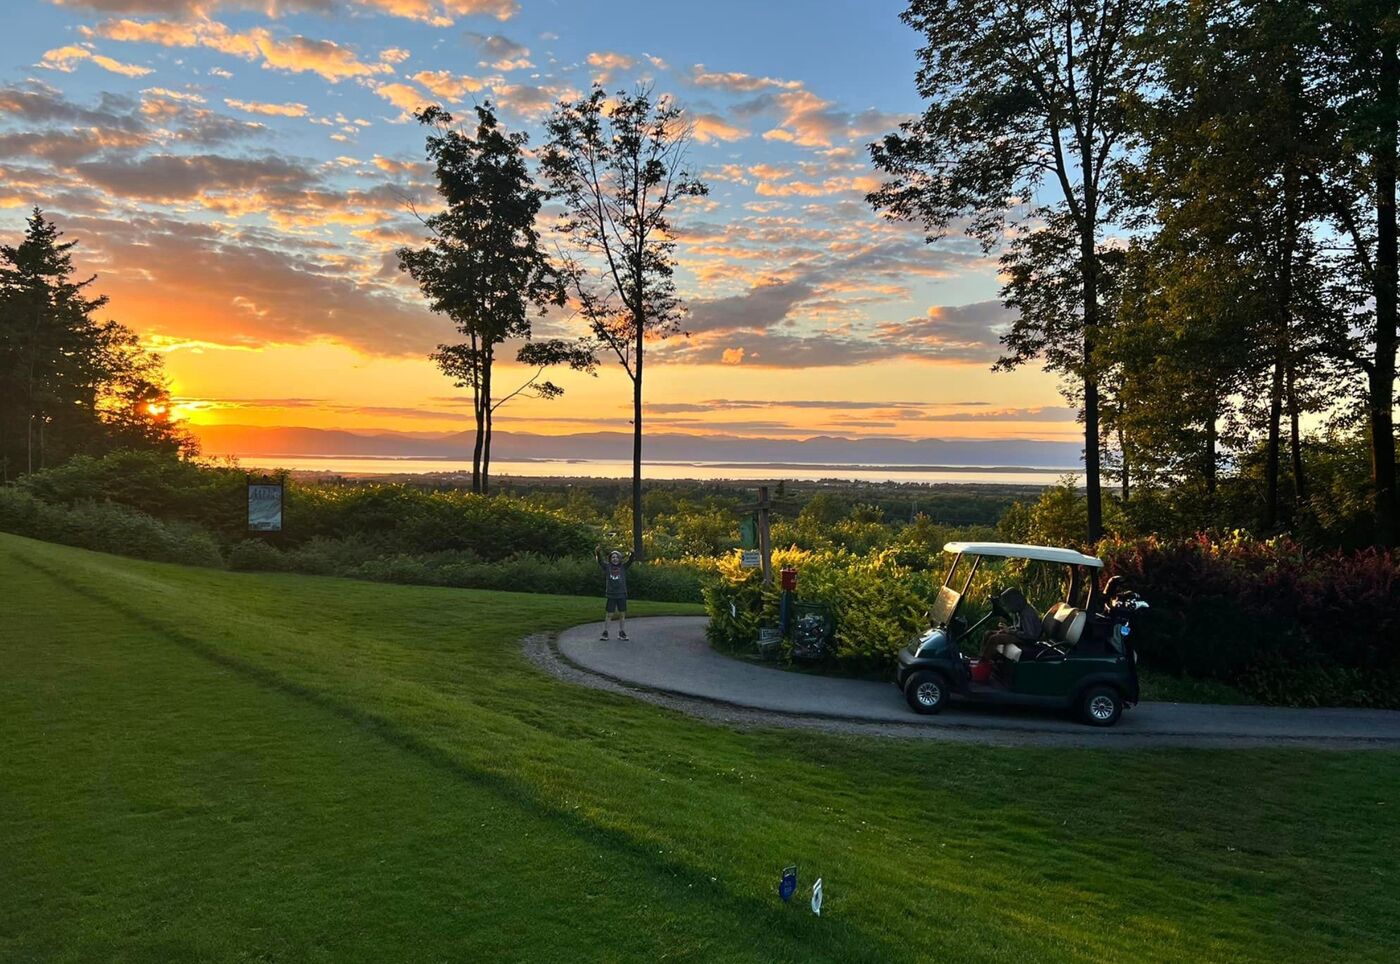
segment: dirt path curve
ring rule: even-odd
[[[629,620],[630,641],[599,641],[599,622],[566,630],[555,639],[537,636],[525,640],[526,655],[559,679],[629,695],[715,721],[744,726],[780,726],[851,734],[1013,745],[1049,745],[1102,747],[1313,747],[1333,749],[1400,749],[1400,712],[1350,709],[1309,709],[1146,702],[1127,712],[1116,728],[1096,730],[1052,713],[1032,711],[1013,712],[954,705],[940,715],[925,718],[911,713],[897,689],[890,684],[790,672],[717,654],[705,643],[703,617],[654,617]]]

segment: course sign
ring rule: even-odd
[[[741,567],[748,569],[758,568],[762,565],[760,549],[746,549],[742,551]]]
[[[279,481],[264,480],[255,482],[251,480],[248,483],[248,530],[256,532],[282,532],[283,496],[283,483]]]

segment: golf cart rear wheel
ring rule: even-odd
[[[946,703],[949,691],[946,679],[936,672],[923,671],[912,674],[906,682],[904,689],[906,700],[911,708],[917,713],[928,715],[939,713]]]
[[[1122,698],[1118,691],[1110,686],[1090,687],[1083,695],[1080,702],[1080,714],[1083,721],[1091,726],[1106,727],[1114,725],[1120,719],[1123,709]]]

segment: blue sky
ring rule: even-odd
[[[394,266],[393,249],[422,237],[409,203],[428,209],[434,198],[411,108],[437,102],[460,114],[481,98],[493,98],[509,125],[535,134],[552,103],[601,80],[610,90],[646,81],[683,104],[697,126],[690,157],[712,193],[679,213],[680,286],[691,308],[690,336],[659,347],[648,397],[663,428],[748,434],[1073,437],[1074,423],[1044,372],[992,376],[997,334],[1010,320],[996,300],[996,260],[957,236],[927,247],[918,228],[884,222],[863,203],[876,181],[864,145],[919,108],[913,85],[917,37],[899,22],[895,2],[667,3],[512,0],[19,0],[18,28],[0,37],[0,229],[12,233],[31,204],[43,204],[82,245],[83,268],[98,271],[115,315],[163,350],[185,414],[203,422],[438,429],[460,424],[460,403],[423,355],[451,333]],[[616,371],[562,379],[575,404],[521,402],[506,417],[514,428],[553,432],[624,426],[626,396]],[[716,415],[676,414],[712,400]],[[722,404],[737,397],[764,402],[748,409]]]

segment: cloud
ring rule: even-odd
[[[528,68],[534,66],[529,59],[529,49],[523,45],[501,35],[496,34],[488,35],[470,31],[464,34],[464,39],[470,44],[475,47],[482,58],[480,65],[503,71]]]
[[[764,329],[785,319],[796,304],[811,296],[814,289],[804,281],[757,285],[742,295],[697,301],[693,305],[683,325],[688,332],[729,331],[737,329]]]
[[[722,352],[721,359],[721,364],[733,366],[736,366],[742,363],[745,352],[745,348],[739,347],[740,348],[727,349]]]
[[[103,55],[97,54],[85,46],[69,45],[47,51],[39,63],[40,67],[65,72],[71,72],[77,62],[90,62],[110,72],[129,77],[145,76],[153,72],[151,68],[125,63]]]
[[[445,322],[416,303],[399,298],[393,288],[344,272],[313,245],[300,247],[284,238],[270,239],[257,232],[236,233],[220,227],[161,218],[116,218],[74,217],[63,224],[69,238],[81,241],[78,261],[110,265],[100,270],[98,287],[111,297],[110,313],[140,330],[236,346],[330,340],[376,355],[422,356],[446,334]]]
[[[411,79],[420,84],[438,97],[455,102],[461,101],[468,93],[474,93],[482,91],[491,83],[491,79],[479,79],[465,75],[455,74],[447,70],[439,70],[435,71],[423,70],[412,75]]]
[[[596,84],[604,85],[610,83],[613,75],[619,71],[630,70],[637,62],[634,58],[620,53],[612,52],[592,52],[587,57],[587,64],[594,69],[593,80]]]
[[[261,61],[264,68],[296,73],[314,73],[334,84],[346,79],[365,78],[392,73],[403,52],[394,47],[384,51],[377,62],[363,61],[353,48],[327,40],[318,40],[299,35],[280,37],[265,28],[256,27],[244,32],[234,32],[224,24],[209,20],[183,21],[139,21],[119,19],[106,21],[87,31],[91,34],[118,41],[151,43],[169,47],[189,48],[202,47],[251,61]]]
[[[328,11],[336,5],[336,0],[49,0],[56,5],[89,9],[106,13],[159,15],[189,17],[205,16],[221,8],[255,10],[271,16],[308,11]]]
[[[180,143],[210,146],[265,133],[263,126],[241,121],[202,107],[203,98],[196,94],[157,87],[142,90],[140,98],[103,94],[95,107],[78,106],[47,85],[32,82],[0,88],[0,116],[22,121],[23,130],[4,133],[0,148],[9,157],[28,152],[65,166],[99,153],[115,154],[158,144]]]
[[[248,101],[226,98],[224,103],[233,109],[264,116],[303,117],[307,115],[308,111],[307,105],[299,103],[275,103]]]
[[[923,316],[900,323],[887,323],[878,326],[877,333],[882,342],[916,356],[971,361],[993,361],[1001,353],[1000,333],[1008,328],[1014,320],[1014,313],[996,299],[959,306],[931,306]]]
[[[149,135],[118,130],[103,130],[98,127],[68,131],[26,131],[0,134],[0,157],[40,157],[60,165],[66,166],[111,149],[130,149],[146,145],[150,140]]]
[[[501,107],[511,110],[527,118],[538,118],[549,112],[559,100],[575,96],[575,92],[568,88],[549,85],[528,85],[499,84],[494,87],[495,100]]]
[[[697,64],[692,67],[689,78],[692,83],[698,86],[716,89],[730,93],[751,93],[772,89],[795,90],[802,87],[801,82],[781,80],[732,71],[728,72],[707,71],[703,64]]]
[[[782,408],[787,409],[880,410],[893,408],[926,410],[932,408],[955,406],[960,407],[984,406],[989,403],[980,401],[932,402],[874,400],[784,399],[709,399],[700,402],[690,403],[647,403],[647,410],[662,413],[701,413],[717,411]]]
[[[173,202],[193,199],[212,191],[244,193],[274,187],[305,188],[312,180],[310,173],[300,165],[279,157],[233,158],[216,155],[184,155],[158,154],[137,158],[119,158],[88,162],[77,165],[76,171],[90,183],[120,196],[158,202]]]
[[[221,9],[236,10],[251,10],[275,17],[302,12],[330,13],[343,8],[360,8],[402,18],[420,21],[436,26],[450,26],[458,16],[490,16],[502,21],[510,19],[520,9],[517,0],[49,0],[56,5],[89,9],[112,14],[138,14],[188,18],[208,16]]]
[[[749,131],[729,123],[717,115],[702,113],[691,115],[692,133],[696,140],[702,143],[717,141],[732,142],[749,136]]]
[[[401,110],[398,120],[408,120],[415,111],[431,103],[432,99],[417,89],[407,84],[395,82],[391,83],[380,84],[374,87],[374,92]]]

